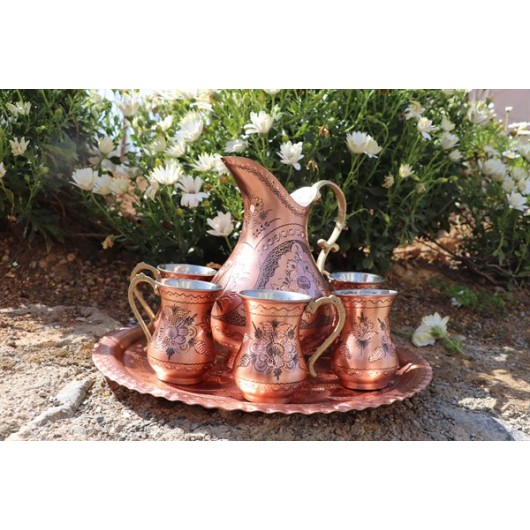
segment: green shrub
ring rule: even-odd
[[[108,235],[104,245],[120,242],[153,259],[179,261],[222,261],[236,242],[242,222],[242,201],[233,180],[219,160],[221,155],[236,154],[257,160],[279,178],[289,192],[325,178],[337,182],[345,194],[348,206],[348,228],[339,239],[340,253],[331,256],[330,266],[383,271],[387,269],[393,249],[423,233],[435,234],[440,228],[448,228],[448,219],[455,206],[459,164],[457,150],[461,135],[466,135],[473,125],[466,118],[466,92],[459,91],[419,90],[221,90],[141,94],[123,91],[114,93],[115,103],[101,100],[102,150],[96,150],[90,169],[96,173],[77,173],[86,203],[103,216]],[[336,213],[335,202],[330,192],[316,208],[310,220],[311,244],[331,233]],[[229,213],[233,222],[219,238],[207,232],[218,212]],[[190,206],[182,196],[185,187],[195,199]],[[453,127],[453,132],[444,132],[442,118]]]
[[[78,90],[0,90],[0,221],[7,221],[32,238],[38,232],[49,240],[80,232],[100,234],[104,248],[120,243],[145,258],[158,261],[223,262],[238,239],[243,220],[242,199],[234,181],[222,163],[221,155],[237,155],[254,159],[271,171],[290,192],[323,179],[335,181],[345,193],[348,208],[347,227],[339,239],[340,251],[328,259],[328,269],[387,271],[394,248],[419,236],[432,237],[455,222],[465,235],[459,258],[484,274],[519,280],[530,275],[529,147],[516,136],[507,135],[485,102],[468,102],[466,90],[271,90],[166,91],[143,93],[127,90],[102,92]],[[330,235],[336,214],[335,197],[328,191],[310,216],[310,243],[316,250],[318,239]]]
[[[38,233],[49,242],[53,239],[61,239],[64,234],[63,220],[75,218],[76,207],[72,203],[70,176],[75,165],[79,163],[78,150],[83,151],[87,142],[87,137],[80,128],[80,120],[87,126],[91,122],[81,113],[82,106],[87,97],[86,91],[76,90],[0,90],[0,221],[7,222],[31,239]]]
[[[464,237],[462,255],[474,265],[472,266],[493,280],[501,278],[515,283],[530,277],[530,212],[528,198],[530,191],[530,145],[525,136],[507,133],[503,124],[491,119],[482,126],[475,127],[467,138],[465,169],[459,181],[459,216],[454,220],[461,226]]]

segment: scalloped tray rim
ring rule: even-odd
[[[209,409],[217,409],[233,411],[291,414],[299,413],[307,415],[317,413],[345,412],[370,408],[376,408],[409,398],[426,388],[432,380],[432,366],[417,353],[403,348],[397,348],[398,356],[404,351],[413,358],[414,362],[404,373],[408,372],[412,368],[421,370],[417,377],[418,381],[413,389],[401,394],[394,392],[400,383],[385,395],[385,390],[377,391],[380,399],[375,403],[371,401],[362,402],[357,393],[353,399],[330,403],[325,406],[321,403],[290,403],[286,404],[254,403],[225,396],[215,396],[211,394],[197,393],[175,386],[161,382],[168,390],[143,384],[139,378],[133,377],[131,370],[124,368],[118,373],[113,372],[108,366],[109,356],[118,361],[121,354],[134,343],[142,339],[143,333],[139,325],[121,328],[110,333],[100,339],[96,344],[92,353],[92,358],[95,365],[107,378],[130,390],[177,402],[182,402],[189,405],[196,405]],[[114,365],[123,366],[123,363],[115,362]],[[372,394],[369,390],[366,395]]]

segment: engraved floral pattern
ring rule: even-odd
[[[360,348],[361,356],[364,354],[364,350],[369,346],[369,344],[373,337],[377,332],[373,330],[374,324],[361,312],[359,319],[360,320],[353,325],[353,334],[355,338],[357,346]]]
[[[164,350],[170,360],[174,354],[184,353],[195,345],[197,331],[195,325],[195,317],[198,315],[192,315],[190,311],[184,309],[176,305],[170,305],[162,310],[161,321],[153,342],[157,348]]]
[[[278,381],[283,373],[295,369],[298,363],[298,354],[296,344],[296,328],[275,319],[270,321],[260,323],[258,328],[253,322],[254,330],[254,339],[251,343],[248,352],[241,357],[239,367],[246,367],[251,364],[257,372],[264,374],[272,374]]]
[[[271,226],[271,224],[280,218],[267,219],[272,208],[265,210],[263,199],[256,196],[252,198],[250,206],[248,210],[249,215],[248,220],[250,229],[254,237],[258,237],[261,233]]]
[[[387,331],[388,327],[385,322],[378,318],[379,323],[381,331],[381,346],[376,348],[373,353],[369,356],[368,361],[373,362],[377,361],[385,357],[396,356],[395,350],[395,346],[392,341]]]

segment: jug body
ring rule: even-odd
[[[223,292],[212,309],[212,330],[216,341],[231,350],[230,364],[238,350],[244,335],[246,317],[239,291],[264,289],[303,293],[314,299],[331,294],[331,289],[314,259],[308,241],[307,226],[310,204],[298,204],[272,174],[254,161],[238,157],[222,158],[239,187],[244,201],[244,222],[239,240],[231,255],[211,281],[223,286]],[[332,307],[322,307],[317,314],[311,315],[304,314],[299,324],[303,352],[312,353],[331,331],[336,317]],[[334,245],[323,242],[323,246],[328,245],[328,250]],[[312,190],[315,197],[319,188]],[[341,200],[341,213],[345,207]],[[336,193],[342,193],[337,187]]]

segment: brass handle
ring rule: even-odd
[[[321,249],[316,263],[319,271],[323,274],[326,259],[330,252],[336,252],[339,250],[339,246],[336,241],[346,226],[346,213],[347,209],[346,204],[346,200],[343,192],[339,186],[332,181],[322,180],[311,186],[317,190],[316,197],[320,197],[320,189],[325,186],[327,186],[331,188],[335,194],[338,204],[338,214],[336,220],[334,229],[331,235],[327,241],[323,239],[318,239],[318,244]]]
[[[312,314],[321,306],[327,304],[331,304],[335,306],[339,316],[338,321],[333,331],[320,347],[310,356],[308,363],[308,369],[310,374],[315,378],[317,374],[314,365],[318,359],[332,343],[341,332],[346,320],[346,312],[340,299],[334,295],[328,295],[330,296],[322,297],[309,303],[306,307],[306,311]]]
[[[157,286],[155,280],[148,276],[142,273],[138,273],[131,279],[128,291],[128,300],[131,308],[145,335],[148,341],[151,339],[151,334],[148,327],[142,317],[135,302],[135,296],[139,300],[143,307],[149,308],[150,315],[154,315],[154,313],[145,301],[137,289],[137,285],[142,282],[148,283],[156,294],[157,290]]]
[[[160,271],[156,268],[144,262],[140,262],[135,266],[130,275],[130,281],[137,274],[143,270],[147,270],[151,272],[154,276],[156,280],[160,280],[161,276]]]
[[[132,280],[136,275],[142,271],[146,270],[152,273],[154,277],[157,281],[161,279],[161,274],[159,270],[151,265],[144,262],[140,262],[135,266],[130,275],[130,280]],[[134,293],[140,303],[150,319],[151,324],[154,320],[156,315],[149,306],[143,297],[140,291],[136,289]]]

